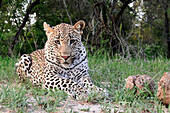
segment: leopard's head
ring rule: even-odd
[[[84,46],[81,41],[81,36],[83,32],[83,30],[85,26],[85,22],[83,21],[79,21],[73,26],[68,24],[62,23],[51,28],[52,27],[48,26],[44,21],[44,28],[46,32],[48,39],[45,45],[45,58],[52,63],[56,64],[65,68],[71,68],[78,64],[79,63],[84,59],[86,58],[86,51]]]

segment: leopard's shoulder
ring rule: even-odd
[[[42,63],[40,64],[45,65],[45,59],[44,55],[45,53],[44,49],[38,49],[40,50],[33,51],[30,55],[34,63],[35,62],[36,63],[37,62],[38,63]]]

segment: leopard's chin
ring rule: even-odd
[[[70,63],[66,62],[65,62],[61,64],[63,66],[61,67],[68,68],[72,65]]]

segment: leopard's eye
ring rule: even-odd
[[[74,42],[76,41],[72,39],[71,41],[70,39],[70,44],[76,43]]]
[[[60,41],[59,40],[55,40],[55,44],[60,44]]]

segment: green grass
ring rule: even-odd
[[[157,88],[157,83],[163,75],[164,72],[170,72],[170,60],[163,58],[159,58],[151,60],[135,59],[127,59],[115,57],[116,58],[111,58],[106,54],[102,56],[98,54],[93,56],[89,55],[88,58],[90,70],[90,74],[93,81],[97,86],[104,87],[110,92],[110,98],[109,102],[106,98],[96,98],[96,94],[90,95],[86,101],[90,102],[101,103],[101,109],[105,112],[110,112],[112,107],[116,105],[122,109],[127,113],[139,112],[143,111],[144,112],[153,112],[157,111],[159,113],[163,113],[162,108],[164,107],[156,97],[157,89],[151,97],[143,96],[136,96],[133,91],[130,91],[125,88],[125,80],[128,76],[140,74],[141,75],[145,74],[151,76],[155,82]],[[67,100],[67,95],[61,91],[51,92],[53,91],[46,91],[37,87],[35,87],[30,84],[19,84],[17,75],[15,71],[15,66],[14,66],[17,61],[16,59],[4,58],[0,57],[0,79],[1,83],[0,92],[0,105],[5,107],[0,108],[0,113],[3,109],[8,108],[16,112],[31,112],[35,110],[39,109],[43,109],[47,112],[55,112],[59,110],[55,108],[61,107],[60,102]],[[33,107],[32,111],[28,111],[27,109],[31,104]],[[105,87],[101,82],[106,82],[110,87]],[[82,111],[87,111],[91,108],[87,109],[79,109]],[[28,101],[31,97],[34,101]],[[37,104],[35,106],[34,100]]]
[[[18,88],[15,87],[11,88],[7,87],[9,86],[2,86],[1,89],[2,87],[1,91],[2,90],[0,93],[1,96],[0,101],[1,104],[6,106],[7,107],[12,109],[12,110],[20,112],[21,111],[25,111],[27,106],[29,103],[30,102],[27,102],[28,97],[25,96],[26,92],[27,93],[26,89],[22,87]]]
[[[16,59],[12,59],[7,57],[4,58],[0,56],[0,81],[3,82],[13,82],[17,80],[16,76],[17,78],[17,76],[15,72],[15,64],[17,60]]]

